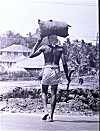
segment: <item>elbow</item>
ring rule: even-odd
[[[34,58],[31,56],[29,56],[29,58]]]
[[[29,58],[34,58],[31,56],[29,56]]]
[[[29,58],[33,58],[33,54],[31,54],[30,53]]]
[[[63,65],[66,65],[66,62],[63,62]]]
[[[63,61],[63,65],[67,65],[66,61]]]
[[[35,53],[34,54],[30,54],[29,57],[30,58],[32,58],[38,56],[40,54]]]

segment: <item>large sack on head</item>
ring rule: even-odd
[[[47,36],[54,35],[56,35],[62,37],[67,37],[69,35],[68,32],[68,27],[72,27],[65,22],[59,21],[48,20],[50,21],[44,21],[38,20],[38,23],[39,25],[41,38],[43,38]]]

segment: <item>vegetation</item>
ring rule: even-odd
[[[99,111],[99,88],[97,87],[98,88],[86,89],[88,88],[82,89],[83,88],[70,89],[69,91],[69,95],[67,98],[66,95],[67,94],[66,90],[59,89],[57,93],[57,98],[56,113],[62,113],[79,112],[80,114],[87,115],[93,115],[97,113],[98,115]],[[4,94],[1,94],[0,99],[0,101],[6,101],[6,106],[1,109],[0,111],[9,111],[13,113],[20,112],[43,112],[44,110],[42,100],[42,96],[41,89],[31,88],[24,89],[20,87],[16,87],[16,88],[9,92]],[[49,91],[48,93],[48,106],[50,105],[51,97],[51,95]]]

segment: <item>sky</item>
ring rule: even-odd
[[[69,34],[68,38],[70,38],[70,40],[78,39],[80,40],[84,39],[87,42],[91,42],[95,44],[95,41],[98,30],[98,0],[0,0],[0,34],[2,34],[9,30],[16,32],[14,33],[19,33],[23,36],[27,36],[26,33],[27,35],[30,31],[33,35],[38,27],[38,19],[45,21],[52,19],[53,20],[63,21],[67,22],[67,23],[72,26],[69,29]],[[62,40],[60,41],[66,40],[63,38],[59,38]]]

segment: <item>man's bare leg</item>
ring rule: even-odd
[[[58,85],[52,85],[51,88],[51,114],[50,119],[51,123],[53,120],[53,116],[56,104],[56,97],[57,89]]]
[[[47,103],[48,99],[47,98],[48,89],[48,85],[42,85],[42,96],[44,108],[45,115],[42,119],[42,120],[46,120],[48,115],[50,114],[48,114]]]

